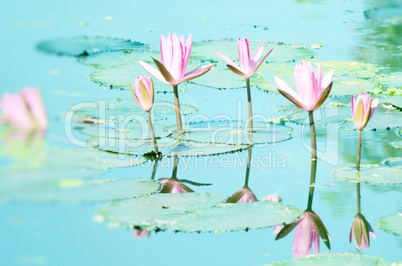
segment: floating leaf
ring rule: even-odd
[[[312,51],[300,45],[289,45],[281,43],[272,43],[263,41],[249,40],[251,54],[254,54],[254,52],[260,45],[264,45],[264,52],[266,53],[273,48],[271,54],[267,57],[266,62],[291,62],[314,57],[315,55]],[[208,41],[193,43],[193,47],[191,57],[191,59],[195,60],[215,62],[223,62],[223,60],[214,52],[219,51],[235,61],[238,60],[238,49],[237,40],[231,39],[223,39],[225,40],[213,41]]]
[[[383,162],[383,166],[375,165],[369,165],[361,166],[360,172],[356,170],[352,168],[341,168],[336,170],[333,174],[333,176],[341,180],[364,183],[383,184],[402,184],[402,158],[392,158],[394,159],[389,159]]]
[[[12,182],[8,185],[1,181],[0,194],[0,198],[4,200],[23,202],[38,202],[69,203],[96,202],[130,198],[149,194],[155,192],[160,189],[160,183],[155,181],[140,179],[100,180],[85,180],[79,179],[75,176],[70,176],[75,179],[62,179],[52,181],[36,182],[30,182],[24,183],[20,182],[15,186]]]
[[[163,155],[170,156],[204,156],[228,153],[242,150],[250,147],[250,145],[239,145],[221,144],[203,143],[181,140],[179,135],[179,139],[167,138],[157,140],[158,149]],[[138,156],[154,151],[154,147],[151,140],[137,140],[121,139],[97,137],[93,137],[88,139],[88,145],[98,149],[122,154],[126,154]]]
[[[63,38],[46,41],[39,43],[37,46],[38,49],[44,52],[60,55],[77,56],[97,53],[105,51],[133,50],[138,50],[136,49],[144,50],[148,50],[150,46],[137,42],[133,42],[129,40],[120,39],[116,38],[100,37],[93,37],[81,36],[79,37]]]
[[[126,123],[134,121],[135,122],[139,121],[148,123],[147,115],[133,99],[118,99],[101,100],[92,102],[86,102],[78,104],[72,107],[69,112],[73,114],[75,119],[90,118],[99,119],[104,124],[115,124],[111,122],[124,122]],[[156,121],[166,119],[165,114],[175,114],[175,106],[173,102],[158,101],[154,103],[154,107],[151,111],[151,117],[152,121]],[[181,115],[186,115],[198,112],[197,108],[189,104],[182,104],[180,106]]]
[[[402,6],[398,5],[394,5],[392,6],[386,6],[378,8],[370,9],[365,11],[364,14],[367,18],[377,21],[382,22],[393,24],[402,24]]]
[[[402,213],[398,213],[388,216],[382,218],[378,221],[377,226],[378,227],[387,232],[400,236],[402,236],[402,226],[401,228],[402,220]]]
[[[373,82],[377,83],[383,87],[388,88],[402,88],[402,72],[394,72],[396,73],[381,74],[383,75],[376,76],[373,80]]]
[[[169,223],[173,223],[178,218],[205,209],[209,209],[212,207],[217,205],[225,200],[227,196],[206,194],[186,193],[179,193],[175,194],[157,194],[121,201],[117,201],[101,207],[99,211],[99,214],[104,217],[106,221],[116,223],[125,226],[139,226],[150,230],[156,228],[166,230]]]
[[[276,265],[281,266],[290,265],[288,266],[297,265],[324,265],[328,266],[351,265],[365,265],[388,266],[392,265],[386,261],[386,260],[382,258],[363,255],[358,254],[346,253],[342,254],[338,253],[328,254],[330,253],[320,253],[313,255],[308,255],[301,258],[288,260],[274,263],[268,265]]]
[[[113,88],[118,88],[123,89],[130,90],[128,82],[134,86],[135,77],[144,75],[149,76],[149,73],[141,66],[137,62],[133,62],[133,63],[111,67],[98,69],[90,75],[90,79],[96,83],[100,85],[107,86]],[[154,83],[154,91],[157,93],[173,93],[173,89],[172,85],[167,84],[163,83],[156,79],[153,79]],[[189,83],[185,83],[178,86],[179,91],[184,92],[188,90],[191,85]]]
[[[245,78],[235,74],[225,66],[217,66],[210,70],[207,75],[204,75],[190,82],[192,83],[205,86],[221,89],[228,89],[241,88],[246,87],[246,82]],[[250,84],[253,85],[262,82],[262,77],[257,74],[250,78]]]
[[[302,213],[299,209],[280,203],[264,201],[247,204],[221,204],[209,210],[199,211],[193,214],[182,217],[173,223],[167,226],[167,230],[176,230],[190,232],[216,232],[253,229],[269,227],[292,222],[298,218]]]
[[[274,226],[295,220],[302,212],[296,208],[285,205],[281,203],[275,203],[266,201],[249,204],[218,204],[225,200],[226,196],[205,194],[187,193],[180,194],[158,194],[122,201],[112,203],[100,208],[100,215],[104,216],[107,221],[119,224],[125,226],[138,226],[148,230],[157,228],[169,231],[184,231],[188,232],[201,231],[205,232],[216,231],[220,231],[243,230]]]
[[[119,51],[105,52],[81,56],[77,59],[79,63],[93,67],[99,68],[103,68],[114,67],[127,64],[137,64],[138,60],[144,61],[152,64],[153,62],[152,57],[156,58],[160,57],[160,53],[155,51],[150,51],[148,47],[139,49]]]
[[[205,121],[195,122],[184,125],[184,133],[182,133],[187,141],[188,140],[198,142],[242,145],[272,143],[288,140],[292,137],[290,133],[294,130],[290,127],[281,124],[269,123],[254,121],[253,126],[253,132],[251,136],[249,134],[249,125],[248,121],[238,121],[220,120],[218,121]],[[170,136],[176,137],[175,126],[171,126],[164,129],[174,133]]]

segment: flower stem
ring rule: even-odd
[[[315,128],[314,124],[313,111],[309,111],[309,115],[310,129],[311,147],[311,158],[312,160],[316,160],[317,159],[316,152],[316,137]]]
[[[158,161],[159,163],[159,159],[156,159],[154,165],[151,177],[151,180],[154,180],[156,172]]]
[[[248,188],[249,177],[250,169],[251,157],[252,153],[252,149],[248,149],[248,159],[246,172],[245,183],[244,187],[247,187]]]
[[[177,127],[178,131],[182,131],[182,124],[180,112],[180,107],[178,93],[178,85],[173,85],[174,96],[175,106],[176,119],[177,123]]]
[[[249,78],[246,79],[247,91],[248,104],[249,122],[249,133],[251,133],[253,132],[253,128],[252,111],[251,94],[250,86],[250,82]]]
[[[152,124],[150,112],[149,111],[147,112],[149,124],[152,138],[153,143],[156,154],[158,155],[159,153],[155,137],[153,126]]]
[[[177,168],[179,160],[179,159],[176,155],[174,158],[174,162],[172,175],[171,179],[177,179]]]
[[[360,171],[360,167],[361,153],[361,142],[362,132],[361,130],[357,130],[359,131],[358,144],[357,155],[356,166],[356,170],[359,171]]]
[[[313,111],[309,111],[310,132],[311,144],[311,168],[310,183],[309,196],[308,201],[308,205],[307,209],[311,211],[313,199],[314,189],[316,174],[317,163],[316,148],[316,136],[314,122]]]
[[[308,203],[307,210],[312,210],[312,206],[314,190],[316,176],[316,172],[317,160],[312,160],[311,163],[311,168],[310,185],[308,200]]]
[[[356,184],[357,196],[357,212],[360,213],[361,213],[361,207],[360,200],[361,202],[360,189],[360,183],[358,183]]]

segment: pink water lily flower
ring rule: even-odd
[[[154,89],[153,82],[151,77],[149,77],[149,81],[145,75],[138,77],[136,77],[135,82],[135,91],[132,87],[131,84],[129,84],[132,94],[135,100],[138,104],[144,111],[148,112],[152,109],[154,100]]]
[[[315,74],[311,62],[306,62],[303,60],[300,65],[296,65],[294,72],[294,76],[297,89],[297,93],[286,84],[283,80],[276,76],[274,78],[278,87],[278,91],[285,97],[292,102],[298,107],[308,111],[312,111],[320,107],[330,94],[332,83],[332,78],[334,70],[329,71],[322,79],[321,64],[319,64]]]
[[[194,191],[177,179],[173,178],[162,178],[158,180],[163,186],[162,191],[161,189],[160,193],[169,193],[173,194],[178,193],[195,192]]]
[[[239,55],[240,67],[236,64],[227,56],[217,51],[216,52],[220,57],[228,63],[227,67],[236,74],[248,79],[255,74],[258,69],[265,60],[267,56],[271,53],[273,49],[272,49],[266,54],[262,58],[264,48],[262,44],[255,52],[254,56],[250,59],[250,53],[249,44],[247,39],[242,39],[238,38],[238,51]]]
[[[228,198],[226,202],[231,203],[240,203],[238,204],[250,203],[258,201],[258,200],[254,193],[247,187],[243,187],[235,193],[230,197]]]
[[[179,37],[175,34],[171,35],[170,32],[167,38],[163,35],[161,35],[160,47],[161,57],[161,62],[153,58],[153,60],[158,69],[142,61],[138,61],[143,68],[157,79],[165,83],[173,85],[177,85],[196,78],[208,72],[213,67],[212,65],[202,66],[187,73],[185,71],[188,63],[192,48],[192,37],[191,33],[185,42],[183,35]]]
[[[21,129],[28,130],[34,129],[45,130],[47,129],[49,125],[44,103],[39,90],[34,88],[25,88],[18,94],[14,95],[9,93],[5,93],[2,97],[0,101],[0,106],[3,112],[1,122],[5,123],[9,123],[14,126]]]
[[[306,210],[301,218],[294,222],[290,224],[282,226],[279,226],[274,229],[274,234],[278,233],[276,240],[280,239],[286,236],[296,227],[296,231],[294,237],[292,247],[292,251],[295,258],[303,257],[310,254],[312,245],[314,244],[314,249],[315,253],[319,253],[319,249],[320,237],[321,237],[328,248],[330,249],[330,238],[327,230],[324,225],[319,216],[312,211]]]
[[[372,101],[372,98],[370,94],[366,94],[362,93],[358,95],[357,99],[354,99],[353,95],[351,101],[351,106],[354,122],[357,129],[360,130],[364,129],[368,122],[371,118],[373,115],[379,104],[379,97]]]
[[[350,242],[354,240],[357,249],[364,249],[369,247],[370,245],[370,241],[369,236],[370,236],[376,240],[376,236],[371,226],[362,214],[357,214],[354,219],[353,222],[350,232]]]

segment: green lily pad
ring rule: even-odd
[[[94,118],[100,120],[100,123],[111,124],[115,124],[112,122],[135,122],[139,121],[148,123],[147,113],[136,103],[134,99],[118,99],[106,100],[101,100],[93,102],[87,102],[83,104],[76,105],[68,111],[73,114],[75,119],[88,118]],[[175,106],[173,102],[158,101],[154,103],[153,109],[151,111],[151,117],[152,121],[162,120],[166,119],[165,114],[175,114]],[[180,109],[181,115],[186,115],[198,112],[197,108],[189,104],[180,103]]]
[[[138,60],[144,61],[148,63],[153,64],[152,56],[157,59],[161,56],[159,52],[149,50],[147,45],[145,48],[132,50],[115,51],[98,53],[94,54],[79,56],[78,62],[82,64],[97,68],[103,68],[114,67],[127,64],[136,64]]]
[[[196,122],[184,125],[184,133],[180,133],[189,141],[199,142],[223,144],[240,145],[261,144],[281,142],[292,138],[291,133],[293,129],[282,124],[268,123],[254,121],[253,126],[253,132],[251,136],[249,134],[249,126],[248,121],[236,121],[221,120],[217,121],[204,121]],[[164,129],[174,133],[172,133],[171,137],[176,137],[175,126],[171,126]]]
[[[37,45],[38,49],[44,52],[49,53],[60,55],[77,56],[97,53],[105,51],[133,50],[142,49],[140,50],[149,49],[149,45],[147,45],[137,42],[132,42],[131,40],[117,39],[119,38],[99,37],[101,36],[93,37],[81,36],[79,37],[75,37],[55,39],[47,41],[42,42]]]
[[[361,92],[375,92],[379,87],[368,79],[375,77],[377,72],[383,68],[367,63],[361,63],[350,61],[327,61],[311,60],[315,70],[319,64],[321,64],[323,76],[331,70],[334,69],[333,82],[330,97],[356,95]],[[292,88],[296,91],[296,85],[294,79],[294,65],[284,64],[266,64],[259,69],[259,73],[263,76],[264,80],[256,85],[261,90],[272,93],[278,93],[277,86],[273,77],[278,76],[288,84]]]
[[[101,208],[99,212],[107,221],[124,226],[138,226],[148,230],[157,228],[169,231],[201,232],[241,230],[260,228],[274,226],[295,220],[302,212],[295,208],[279,203],[270,202],[266,201],[249,204],[218,204],[225,200],[227,196],[190,193],[184,193],[180,194],[159,194],[112,203]]]
[[[280,266],[289,265],[289,266],[294,265],[324,265],[328,266],[349,265],[365,265],[388,266],[392,265],[382,258],[364,255],[348,253],[340,254],[342,253],[335,253],[331,254],[327,253],[320,253],[313,255],[309,255],[302,258],[288,260],[267,265],[276,265]]]
[[[402,222],[402,213],[397,213],[395,214],[381,218],[378,222],[376,226],[387,232],[394,234],[398,236],[402,236],[402,230],[401,226]]]
[[[0,189],[0,199],[9,201],[28,202],[41,202],[64,203],[73,203],[98,202],[137,197],[155,192],[160,189],[160,183],[154,181],[141,179],[99,180],[88,180],[76,179],[75,175],[73,179],[65,179],[41,182],[30,182],[24,183],[18,182],[18,186],[11,182],[11,184],[4,186],[2,185]]]
[[[357,171],[353,168],[341,168],[332,173],[333,176],[338,179],[353,182],[367,183],[378,184],[402,184],[402,158],[392,158],[394,159],[389,159],[383,162],[382,166],[376,165],[367,165],[361,166],[360,171]]]
[[[180,218],[172,224],[167,225],[167,230],[176,230],[188,232],[218,232],[253,229],[269,227],[292,222],[303,213],[299,209],[280,203],[264,201],[247,204],[221,204],[209,210],[200,211]]]
[[[180,217],[205,209],[209,209],[212,207],[217,205],[225,200],[227,196],[219,195],[189,193],[178,193],[176,194],[157,194],[121,201],[117,201],[101,207],[99,211],[99,215],[103,216],[106,221],[125,226],[139,226],[151,230],[157,228],[164,230],[168,230],[167,225],[173,222]]]
[[[402,72],[395,72],[393,73],[383,74],[376,76],[373,80],[373,82],[377,83],[383,87],[388,88],[398,88],[398,89],[402,88]]]
[[[378,8],[370,9],[365,11],[364,14],[366,18],[371,19],[375,21],[383,22],[393,24],[401,24],[402,22],[402,6],[398,5],[394,5],[392,6],[386,6]]]
[[[178,139],[170,138],[163,138],[157,141],[158,149],[163,155],[170,156],[178,156],[182,157],[193,156],[205,156],[221,154],[240,151],[249,147],[252,145],[238,145],[222,144],[202,143],[183,140],[182,141],[178,135]],[[96,148],[102,150],[121,154],[125,154],[137,156],[141,156],[147,153],[154,151],[154,147],[151,140],[139,140],[117,139],[109,137],[108,138],[98,137],[92,137],[88,139],[88,145]]]
[[[112,88],[117,88],[121,89],[130,90],[129,83],[134,87],[135,78],[138,76],[146,75],[147,77],[151,75],[140,65],[136,62],[133,63],[122,65],[105,68],[101,68],[97,70],[90,75],[90,79],[96,83],[100,85],[106,86]],[[160,81],[153,77],[154,87],[154,91],[157,93],[173,93],[173,89],[172,85],[166,84]],[[191,86],[189,83],[179,84],[178,88],[180,92],[184,92],[188,90]],[[191,68],[191,65],[189,64],[188,68]]]
[[[315,55],[312,51],[301,45],[291,45],[280,43],[272,43],[263,41],[249,40],[250,52],[251,56],[253,56],[255,51],[260,45],[264,45],[264,52],[266,53],[273,48],[271,54],[267,57],[266,62],[288,62],[297,61],[314,57]],[[238,61],[238,49],[237,40],[231,39],[225,39],[217,41],[202,41],[204,42],[193,43],[192,53],[190,59],[196,60],[214,62],[224,62],[215,52],[218,51],[226,55],[234,61]]]
[[[204,75],[190,82],[192,83],[204,86],[223,89],[246,88],[246,79],[234,73],[225,66],[220,65],[215,67],[210,71],[209,71],[207,75]],[[262,82],[262,77],[257,73],[250,78],[250,85],[254,85]]]

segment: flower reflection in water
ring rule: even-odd
[[[259,200],[257,198],[255,195],[250,189],[248,186],[250,170],[250,165],[251,159],[252,149],[248,149],[248,159],[246,173],[245,180],[245,184],[241,189],[236,192],[230,197],[228,198],[226,202],[231,203],[239,203],[239,204],[255,202]]]
[[[316,168],[317,160],[312,160],[311,168],[310,191],[309,189],[308,206],[304,212],[303,216],[293,223],[281,226],[277,226],[274,230],[273,234],[277,234],[276,241],[286,236],[296,227],[296,230],[292,246],[292,251],[295,258],[303,257],[310,254],[313,243],[314,243],[314,249],[315,253],[319,253],[319,242],[320,236],[329,250],[330,248],[330,237],[328,232],[325,226],[319,216],[312,210],[312,206],[314,190],[314,186],[316,174]]]

